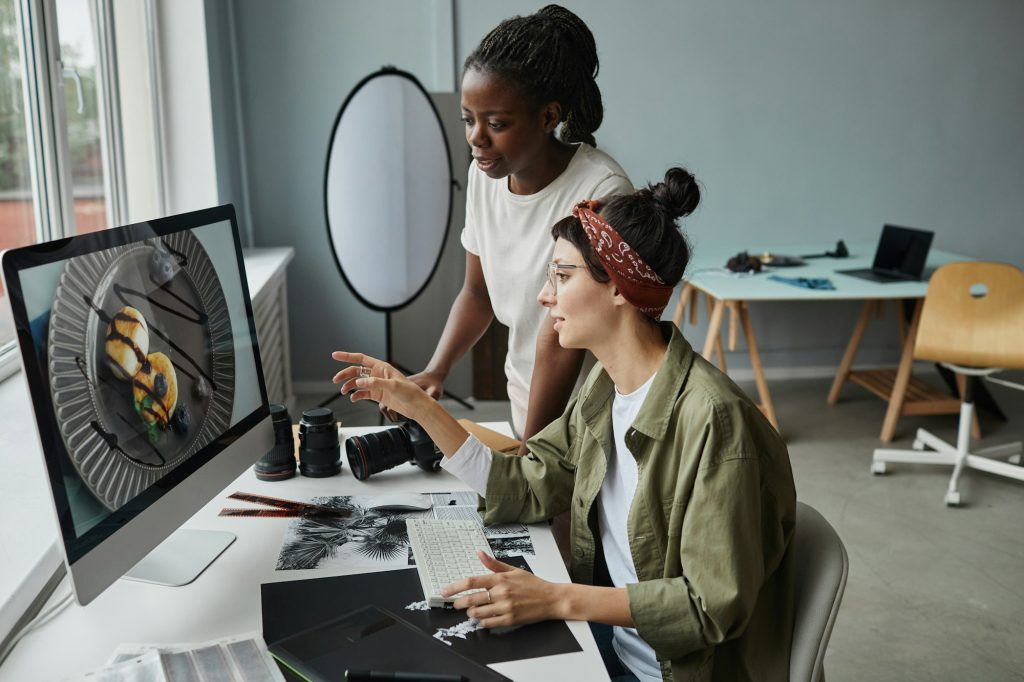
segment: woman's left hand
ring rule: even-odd
[[[446,596],[473,589],[486,590],[459,598],[453,604],[456,609],[468,609],[466,614],[479,621],[484,628],[512,626],[559,618],[563,607],[561,592],[562,585],[546,581],[526,571],[502,562],[481,551],[479,555],[480,562],[493,573],[470,577],[452,584],[442,590],[442,595]]]

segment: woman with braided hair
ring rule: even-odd
[[[351,364],[333,378],[353,400],[372,400],[418,421],[445,455],[441,465],[484,497],[484,523],[537,522],[563,512],[571,514],[571,584],[551,583],[480,552],[480,561],[490,572],[451,584],[442,592],[485,627],[501,627],[550,619],[589,620],[612,680],[787,680],[793,624],[793,562],[783,561],[795,527],[795,491],[786,445],[751,400],[727,377],[694,351],[673,323],[659,321],[674,286],[680,281],[691,254],[675,220],[694,211],[700,195],[692,174],[673,167],[662,182],[631,195],[579,202],[551,231],[555,244],[538,301],[548,314],[562,347],[590,350],[599,361],[564,414],[527,441],[526,457],[509,456],[487,449],[420,388],[388,364],[360,354],[336,352],[334,359]]]
[[[465,225],[461,238],[467,254],[464,285],[453,304],[442,336],[426,370],[409,378],[437,399],[452,366],[481,338],[494,318],[509,328],[509,349],[505,364],[514,432],[525,439],[561,414],[579,378],[585,352],[560,347],[550,322],[532,300],[544,277],[531,264],[550,260],[552,244],[546,230],[579,200],[616,193],[632,193],[633,188],[622,168],[610,156],[594,147],[594,133],[604,117],[601,96],[596,80],[598,61],[593,35],[580,18],[558,5],[549,5],[531,15],[508,18],[491,31],[465,61],[462,85],[462,116],[474,160],[469,171]]]

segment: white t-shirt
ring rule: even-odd
[[[515,195],[508,188],[508,179],[492,180],[474,164],[469,168],[465,225],[461,239],[464,248],[479,257],[495,317],[509,328],[508,353],[505,366],[515,434],[521,435],[525,426],[529,389],[534,365],[537,335],[547,312],[536,299],[546,279],[546,265],[551,260],[554,242],[550,230],[557,221],[571,214],[572,207],[580,201],[615,194],[630,194],[635,191],[624,170],[608,154],[581,142],[564,172],[542,190],[530,195]]]
[[[616,588],[639,582],[628,541],[627,520],[638,483],[638,470],[636,461],[625,443],[625,436],[635,420],[654,380],[655,374],[631,394],[621,394],[616,387],[612,405],[612,426],[614,447],[599,494],[597,504],[599,527],[603,551],[610,578]],[[614,626],[612,645],[621,662],[643,682],[662,680],[661,670],[653,648],[642,639],[635,628],[626,628]]]

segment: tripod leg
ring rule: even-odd
[[[318,407],[325,407],[327,406],[336,400],[342,397],[340,391],[335,391],[331,396],[318,403]]]
[[[464,399],[446,390],[443,397],[451,399],[455,401],[467,409],[475,409],[475,407]],[[397,363],[391,363],[404,374],[408,376],[414,372]]]

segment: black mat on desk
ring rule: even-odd
[[[442,674],[473,682],[512,682],[509,678],[456,652],[396,615],[372,606],[342,616],[335,622],[305,631],[271,644],[269,650],[284,668],[298,677],[313,681],[335,682],[345,670],[398,670],[407,674],[402,679],[416,679],[421,676]],[[390,679],[387,674],[380,674],[379,679]]]
[[[406,610],[404,606],[424,599],[415,568],[344,576],[269,583],[261,585],[262,619],[264,640],[269,644],[306,629],[336,619],[339,615],[369,605],[385,608],[432,636],[440,629],[453,627],[468,620],[465,611],[434,609],[424,611]],[[457,652],[479,663],[487,664],[581,651],[581,647],[564,621],[549,621],[519,627],[499,634],[486,630],[478,630],[467,634],[465,639],[455,636],[445,638]],[[503,561],[530,570],[525,560],[520,557],[511,557]]]

